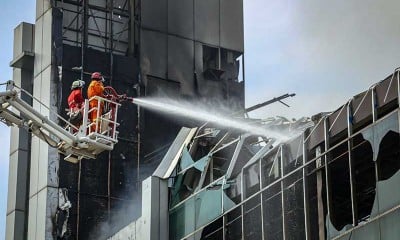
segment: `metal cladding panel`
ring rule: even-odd
[[[133,201],[125,201],[115,200],[111,199],[110,204],[110,212],[109,225],[106,227],[109,227],[109,231],[105,234],[101,236],[101,239],[104,239],[110,235],[110,233],[115,233],[119,231],[124,227],[130,224],[136,220],[141,214],[141,206],[140,208],[141,200],[141,194],[137,192],[133,194],[139,195],[139,203],[137,200]]]
[[[175,98],[178,92],[179,94],[180,90],[180,83],[178,82],[172,81],[168,81],[164,79],[153,77],[148,77],[147,84],[146,92],[145,95],[148,96],[158,96],[162,97],[164,96],[168,97]]]
[[[395,73],[395,75],[392,79],[392,75],[391,75],[377,85],[376,88],[377,99],[378,107],[381,107],[390,102],[393,100],[397,99],[398,95],[397,89],[398,90],[397,81],[398,83],[397,77],[397,73]]]
[[[28,222],[28,226],[27,239],[30,240],[36,240],[37,223],[37,214],[39,210],[38,207],[38,195],[33,195],[29,200],[29,207]]]
[[[214,45],[219,45],[219,33],[220,29],[219,8],[219,1],[215,0],[194,0],[195,8],[195,40],[209,44]]]
[[[90,0],[87,2],[91,5],[101,7],[107,7],[107,1],[105,0]]]
[[[53,19],[52,14],[52,10],[48,10],[43,16],[43,23],[42,28],[43,26],[42,33],[42,52],[38,54],[40,55],[35,55],[35,58],[38,57],[42,59],[42,70],[43,70],[49,66],[52,62],[52,50],[53,44],[52,27]]]
[[[345,105],[344,105],[328,116],[329,128],[330,136],[334,136],[339,133],[343,131],[348,128],[347,123],[348,125],[347,118],[347,110]]]
[[[35,54],[34,61],[34,77],[35,77],[41,73],[42,69],[42,48],[43,37],[42,33],[43,25],[43,18],[41,18],[36,21],[35,25],[34,42],[37,44],[34,44],[34,50]]]
[[[194,31],[193,26],[194,21],[193,6],[193,0],[168,0],[168,32],[174,34],[188,38],[193,39],[193,35]]]
[[[16,184],[14,187],[16,190],[15,209],[21,210],[25,211],[27,195],[28,195],[27,188],[27,180],[29,168],[28,170],[29,159],[29,155],[27,151],[23,151],[19,150],[17,154],[13,154],[18,156],[18,161],[16,158],[15,164],[17,164],[17,172],[18,176]]]
[[[142,0],[141,3],[141,22],[143,27],[165,32],[167,31],[167,0]]]
[[[353,114],[353,123],[357,123],[363,120],[372,115],[372,91],[368,90],[355,96],[352,102],[351,101],[351,106]]]
[[[245,104],[244,101],[244,81],[240,82],[229,81],[226,85],[227,96],[228,96],[227,102],[227,106],[231,108],[232,109],[238,110],[243,109]]]
[[[101,239],[102,233],[105,239],[107,237],[105,236],[108,232],[108,226],[107,222],[108,218],[108,201],[106,197],[99,197],[87,195],[81,195],[80,199],[79,212],[79,239],[86,239],[90,240]]]
[[[131,143],[121,140],[120,139],[120,143],[116,145],[114,150],[112,151],[111,156],[112,159],[110,169],[110,195],[115,198],[120,199],[125,199],[132,200],[133,197],[138,197],[135,193],[136,188],[137,170],[136,152],[137,147],[137,143]]]
[[[7,214],[16,209],[17,184],[18,180],[17,178],[18,176],[18,156],[19,158],[18,152],[14,152],[16,153],[11,154],[9,160],[9,172],[8,183],[8,187]]]
[[[168,79],[175,81],[180,82],[181,86],[181,93],[185,95],[194,95],[194,68],[193,64],[194,52],[194,43],[193,41],[175,37],[170,35],[168,38]]]
[[[309,150],[313,149],[313,148],[323,142],[325,138],[324,131],[324,122],[322,121],[320,121],[318,125],[314,127],[311,131],[308,141],[307,140]]]
[[[243,0],[220,0],[220,14],[221,28],[220,32],[221,38],[221,47],[242,52],[244,51],[244,42],[243,11]]]
[[[6,216],[6,239],[21,240],[25,239],[25,230],[26,230],[24,226],[25,218],[25,212],[16,210],[18,211],[13,212]]]
[[[162,33],[151,31],[142,30],[141,33],[141,70],[144,75],[150,75],[162,78],[166,78],[167,66],[167,35]]]
[[[381,233],[380,231],[381,239],[384,240],[395,240],[399,239],[400,233],[399,221],[400,219],[400,211],[396,209],[396,211],[381,218],[380,221],[380,227]]]
[[[365,226],[357,229],[352,233],[351,240],[379,240],[380,238],[380,229],[379,223],[378,221],[374,221],[369,223]],[[384,239],[390,239],[388,238],[381,238]]]
[[[108,181],[108,153],[104,153],[99,155],[96,160],[88,159],[83,159],[81,162],[81,170],[80,187],[80,191],[86,194],[106,196],[108,192],[107,179]]]
[[[110,67],[109,69],[111,55],[105,54],[103,52],[88,48],[86,51],[86,60],[84,64],[85,73],[86,72],[90,72],[88,73],[97,72],[101,72],[105,77],[105,81],[109,80],[110,72]],[[86,74],[85,77],[87,78],[87,82],[86,86],[88,86],[90,81],[90,74]],[[109,84],[109,82],[106,82],[105,85]]]

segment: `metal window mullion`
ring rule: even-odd
[[[329,163],[328,155],[326,155],[330,153],[328,153],[323,155],[325,168],[325,182],[326,194],[327,214],[327,218],[330,218],[331,210],[331,205],[330,201],[331,197],[330,184]],[[330,140],[329,135],[330,137],[329,130],[329,125],[328,118],[325,118],[324,121],[324,130],[325,146],[324,144],[325,149],[324,152],[327,153],[330,146]]]
[[[398,105],[400,108],[400,69],[397,69],[397,91],[398,97],[397,95],[398,99]]]
[[[351,196],[352,217],[353,226],[357,226],[357,215],[355,190],[354,172],[352,154],[352,147],[353,143],[351,138],[350,140],[350,136],[352,135],[352,120],[353,118],[351,110],[351,102],[349,102],[347,106],[348,126],[348,136],[349,138],[347,142],[348,144],[348,154],[349,172]]]
[[[377,113],[376,108],[377,104],[376,93],[375,87],[374,86],[371,90],[371,99],[372,117],[373,122],[374,124],[377,120]],[[377,161],[374,161],[375,173],[375,175],[376,183],[379,179],[379,166]]]
[[[285,216],[284,198],[284,189],[283,178],[284,174],[283,161],[283,148],[281,145],[280,150],[280,161],[281,179],[280,183],[281,187],[281,200],[282,218],[282,226],[283,240],[286,240],[285,221],[286,223]]]
[[[261,192],[262,188],[262,159],[261,157],[258,163],[259,163],[259,182],[260,190],[259,188],[260,196],[260,201],[261,221],[262,239],[263,240],[264,240],[264,216],[263,197],[263,192]]]
[[[241,229],[242,227],[241,231],[242,235],[241,239],[244,240],[244,204],[241,204]],[[241,184],[242,190],[241,201],[243,202],[245,198],[244,197],[245,193],[244,180],[243,168],[241,171]]]
[[[304,167],[302,168],[303,186],[303,208],[304,212],[305,234],[306,240],[310,239],[309,238],[310,232],[309,217],[308,212],[309,208],[308,195],[307,179],[307,175],[306,168]],[[307,153],[305,143],[305,133],[303,132],[303,157],[303,166],[307,165],[306,164],[307,158]]]
[[[221,239],[225,240],[226,238],[226,219],[227,215],[224,215],[222,216],[223,220],[223,224],[222,228],[223,226],[222,230],[223,232],[222,231],[223,235],[223,238]]]

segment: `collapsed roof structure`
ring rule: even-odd
[[[333,112],[318,114],[311,119],[303,119],[293,122],[280,118],[258,123],[266,128],[278,129],[283,133],[294,133],[296,137],[284,142],[275,142],[271,139],[220,127],[211,127],[206,124],[197,128],[182,128],[155,172],[144,183],[143,202],[149,203],[139,220],[129,225],[110,239],[160,239],[192,239],[350,239],[354,240],[369,239],[396,239],[399,234],[398,221],[400,194],[397,187],[400,183],[400,148],[399,69],[394,73],[353,98]]]

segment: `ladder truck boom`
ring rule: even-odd
[[[15,86],[12,81],[8,81],[6,91],[0,93],[0,121],[9,126],[14,126],[26,129],[39,138],[43,140],[52,147],[57,148],[59,152],[65,156],[65,160],[76,163],[83,158],[90,158],[95,159],[98,154],[104,151],[109,151],[113,150],[114,146],[118,141],[118,133],[117,129],[118,125],[117,118],[118,109],[121,104],[118,102],[134,99],[122,95],[118,95],[113,88],[108,87],[104,98],[96,96],[90,99],[86,99],[84,104],[82,122],[79,129],[57,114],[55,115],[68,126],[64,128],[41,113],[20,98],[20,93],[16,89],[24,90]],[[97,122],[93,123],[88,119],[88,115],[95,109],[89,109],[89,102],[95,100],[99,103],[97,107],[100,108],[100,102],[104,103],[107,107],[102,115],[97,117]],[[96,131],[92,131],[95,124]]]

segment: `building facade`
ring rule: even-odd
[[[79,78],[89,84],[91,73],[97,71],[103,74],[107,85],[114,87],[119,93],[134,97],[157,96],[202,101],[206,104],[217,101],[232,107],[232,111],[241,110],[244,106],[243,51],[243,8],[241,0],[83,0],[37,0],[35,24],[23,23],[15,29],[14,59],[10,62],[14,70],[14,81],[36,99],[25,98],[42,114],[57,122],[56,113],[65,116],[66,101],[72,82]],[[138,107],[132,104],[124,104],[119,112],[120,126],[119,142],[113,151],[99,155],[96,160],[83,160],[77,165],[62,160],[56,149],[24,130],[13,129],[11,135],[10,168],[6,239],[97,239],[106,238],[142,215],[141,182],[155,170],[182,125],[190,125],[195,123],[177,120]]]

